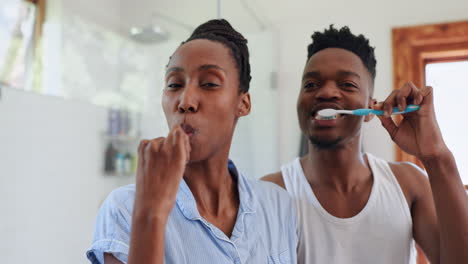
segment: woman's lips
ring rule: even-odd
[[[190,137],[191,137],[196,134],[197,130],[190,125],[188,124],[182,124],[181,126],[185,133]]]

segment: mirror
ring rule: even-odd
[[[43,16],[41,12],[41,5],[34,1],[4,0],[0,8],[0,46],[0,84],[6,86],[27,90],[32,88],[37,77],[38,67],[34,54],[39,50],[39,42],[41,27]]]

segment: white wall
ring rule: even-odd
[[[91,243],[97,209],[110,191],[118,187],[134,182],[134,177],[112,176],[105,176],[102,171],[105,142],[103,135],[107,128],[107,109],[82,102],[26,92],[10,88],[2,88],[2,97],[0,103],[0,210],[2,216],[0,223],[0,254],[3,263],[85,263],[84,253]],[[161,111],[154,111],[143,116],[143,136],[148,138],[165,134],[167,130]]]
[[[377,75],[375,87],[375,97],[379,100],[384,100],[393,88],[392,79],[392,58],[391,29],[395,27],[428,23],[448,22],[468,19],[468,0],[455,0],[405,1],[401,0],[387,1],[364,0],[360,1],[302,1],[296,0],[279,6],[277,6],[286,12],[294,8],[298,9],[297,15],[273,21],[274,26],[280,35],[280,74],[279,93],[281,113],[279,117],[281,125],[280,130],[280,147],[279,151],[281,163],[287,162],[297,155],[300,136],[296,111],[296,102],[299,90],[301,76],[307,55],[306,48],[311,41],[310,36],[314,31],[322,30],[333,23],[338,27],[348,25],[354,34],[363,34],[370,39],[370,44],[376,47],[377,67]],[[381,157],[388,160],[394,160],[394,149],[391,140],[384,129],[380,127],[380,122],[376,118],[364,126],[364,149]]]
[[[106,110],[88,104],[65,100],[55,97],[43,96],[12,89],[3,89],[0,105],[0,208],[2,215],[0,223],[0,231],[2,239],[0,243],[0,254],[3,263],[83,263],[84,252],[92,237],[93,224],[98,207],[109,191],[130,181],[130,178],[116,178],[104,177],[101,172],[103,160],[102,154],[103,146],[101,134],[105,129],[106,121]]]
[[[262,33],[250,34],[246,36],[249,42],[249,46],[251,70],[252,79],[250,85],[250,92],[252,104],[251,113],[247,116],[240,119],[237,125],[231,148],[230,157],[247,176],[253,178],[259,178],[278,169],[279,160],[277,140],[279,123],[278,122],[278,91],[272,76],[278,69],[276,50],[277,48],[276,43],[277,37],[274,32],[266,31]]]

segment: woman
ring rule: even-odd
[[[239,173],[228,157],[235,126],[239,118],[249,114],[251,106],[249,91],[250,70],[247,40],[225,20],[211,20],[199,26],[187,40],[183,42],[171,57],[167,66],[162,103],[168,125],[171,129],[167,137],[141,141],[139,148],[139,162],[136,185],[130,185],[113,191],[105,201],[98,215],[93,245],[87,253],[88,259],[93,263],[271,263],[296,263],[296,222],[292,204],[284,191],[270,183],[249,180]]]

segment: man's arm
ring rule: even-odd
[[[415,165],[411,163],[403,162],[398,162],[389,164],[401,187],[405,195],[410,210],[413,226],[413,236],[416,242],[421,248],[431,263],[432,264],[436,264],[440,263],[440,239],[437,221],[437,217],[429,181],[425,172]]]
[[[411,83],[407,83],[399,90],[395,90],[383,103],[376,105],[375,109],[382,109],[386,115],[379,117],[383,126],[389,133],[393,141],[403,150],[421,160],[428,174],[437,221],[438,232],[421,223],[425,221],[423,211],[430,210],[431,206],[427,202],[429,198],[422,198],[414,204],[415,218],[422,218],[413,220],[416,224],[416,235],[420,237],[421,245],[427,244],[428,255],[437,258],[436,252],[430,252],[434,244],[438,241],[434,236],[426,235],[432,233],[438,233],[440,240],[439,248],[440,256],[439,263],[468,263],[468,257],[468,203],[468,199],[452,154],[445,144],[435,116],[433,93],[432,87],[418,88]],[[403,115],[402,121],[396,124],[391,117],[392,108],[397,106],[401,112],[409,103],[420,104],[420,110]],[[436,242],[432,242],[425,241],[431,239]]]
[[[465,190],[459,175],[454,158],[451,152],[447,152],[438,156],[421,160],[427,171],[433,195],[432,195],[435,205],[439,229],[440,241],[440,257],[441,263],[468,263],[468,197]]]

